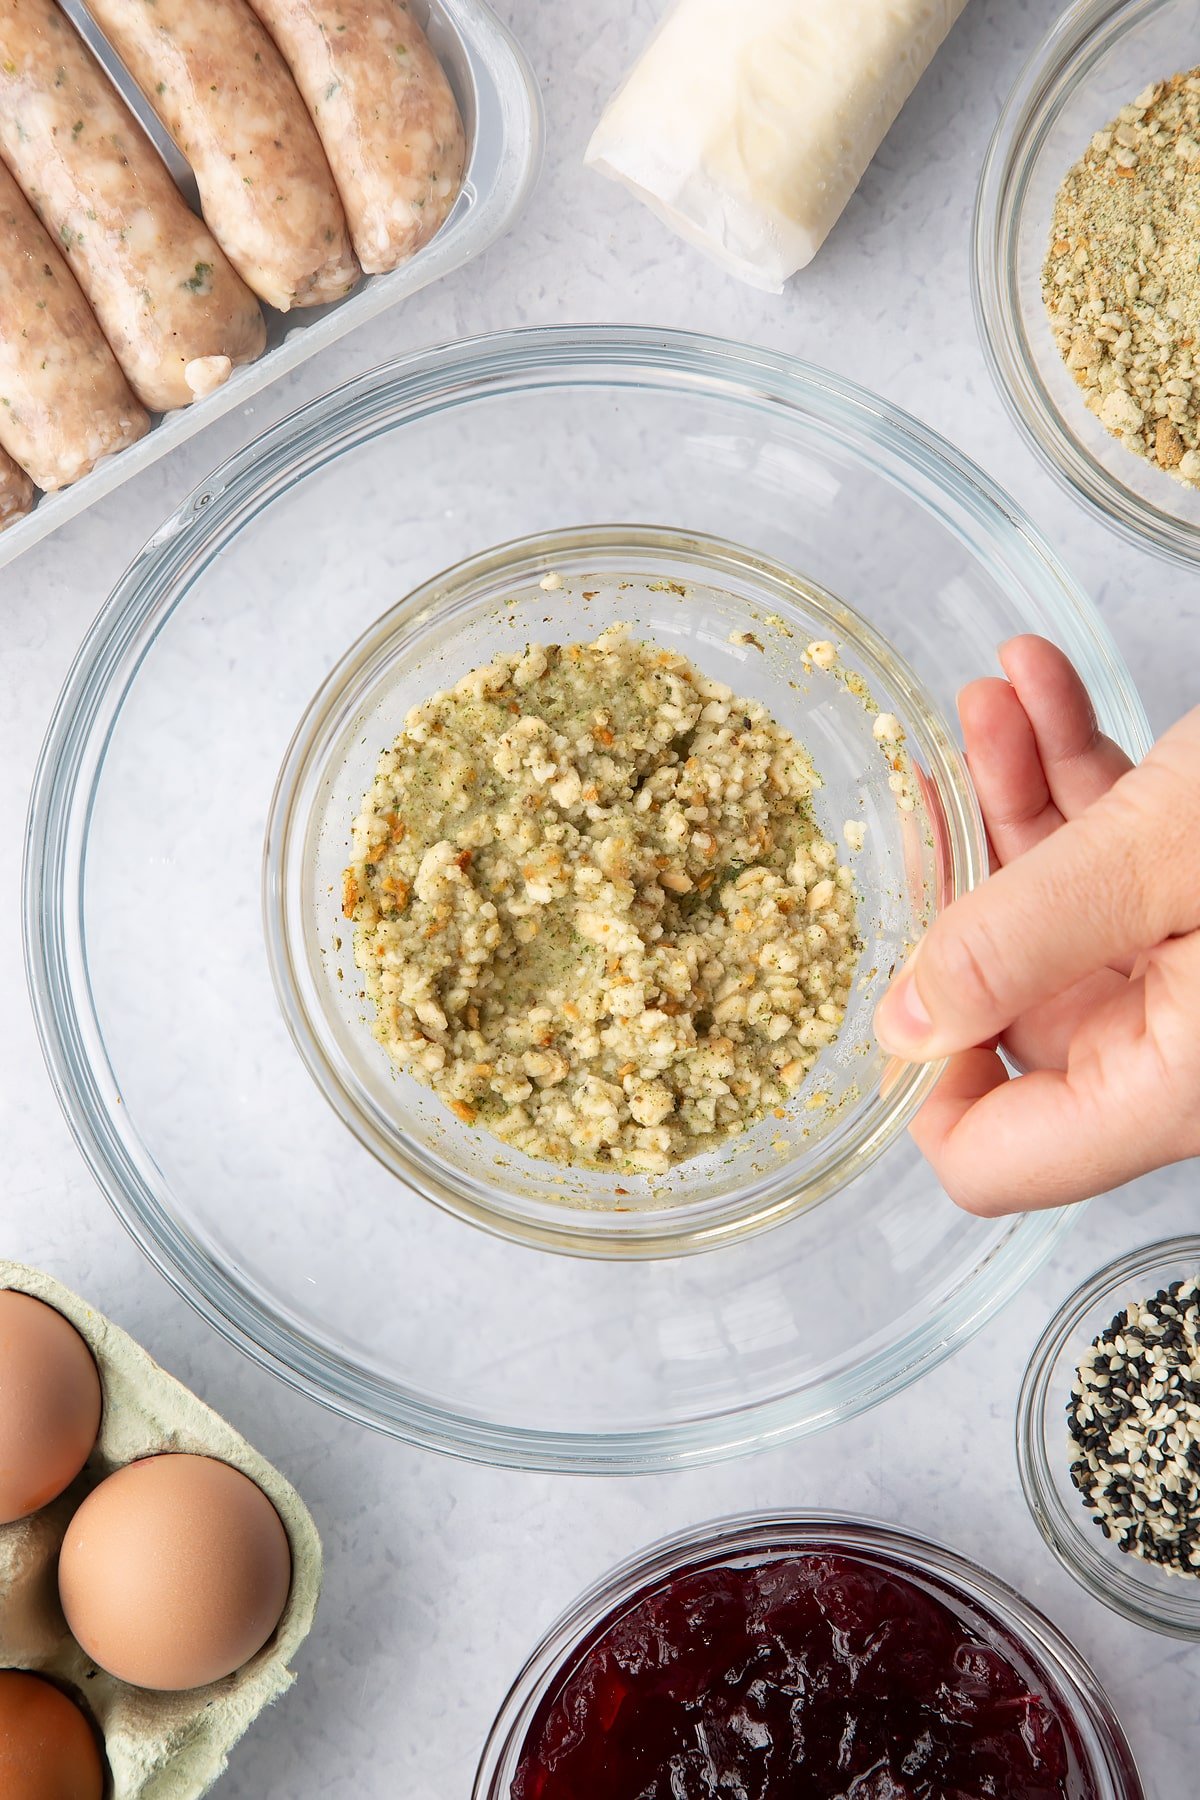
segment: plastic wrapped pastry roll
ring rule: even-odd
[[[136,441],[149,429],[149,416],[133,395],[71,271],[6,168],[0,162],[0,240],[5,246],[0,266],[0,443],[45,491],[56,490],[82,477],[103,457]]]
[[[606,109],[587,148],[587,164],[624,182],[678,232],[751,285],[775,292],[818,252],[900,110],[966,4],[966,0],[676,0],[640,59]]]
[[[260,298],[281,311],[332,302],[353,288],[360,273],[330,169],[315,128],[278,49],[244,0],[90,0],[88,6],[194,171],[206,221],[240,275]]]
[[[4,450],[0,448],[0,532],[31,511],[35,500],[35,488],[29,477]]]
[[[0,0],[0,151],[22,190],[64,253],[136,395],[149,409],[163,411],[187,405],[227,381],[234,365],[254,359],[265,347],[265,325],[257,303],[204,225],[187,207],[152,145],[74,28],[51,0]]]
[[[364,270],[373,274],[394,269],[430,239],[448,216],[461,187],[466,157],[465,132],[451,87],[421,28],[402,0],[251,0],[285,57],[320,135],[344,205],[355,249]]]

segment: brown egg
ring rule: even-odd
[[[68,1626],[87,1655],[112,1675],[134,1686],[173,1691],[204,1685],[232,1673],[258,1651],[274,1631],[286,1604],[291,1580],[291,1557],[287,1536],[272,1503],[249,1478],[225,1463],[199,1455],[165,1454],[133,1463],[110,1476],[88,1496],[69,1525],[59,1559],[59,1591]]]
[[[0,1670],[0,1794],[7,1800],[103,1800],[104,1765],[93,1729],[79,1708],[52,1684],[30,1673]]]
[[[102,1407],[100,1378],[88,1347],[73,1326],[57,1310],[22,1292],[0,1289],[0,1524],[9,1523],[33,1513],[59,1495],[81,1470],[97,1439]]]

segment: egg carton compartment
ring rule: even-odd
[[[24,1520],[0,1527],[0,1667],[20,1668],[52,1677],[82,1701],[103,1737],[110,1775],[109,1800],[198,1800],[224,1772],[231,1751],[257,1715],[296,1680],[290,1662],[312,1626],[321,1586],[322,1550],[315,1525],[302,1500],[284,1477],[221,1417],[156,1363],[135,1340],[65,1287],[42,1272],[0,1259],[0,1288],[24,1292],[54,1308],[76,1328],[95,1358],[104,1394],[100,1434],[83,1472],[55,1502]],[[255,1482],[276,1508],[289,1541],[293,1571],[288,1603],[273,1636],[251,1660],[225,1679],[187,1692],[161,1693],[132,1687],[97,1669],[70,1635],[58,1601],[57,1557],[70,1520],[88,1493],[116,1469],[141,1458],[165,1452],[203,1454],[230,1464]]]
[[[54,494],[40,494],[32,511],[0,533],[0,570],[25,550],[151,463],[355,328],[478,256],[513,224],[536,179],[541,156],[542,112],[536,80],[520,47],[482,0],[410,0],[413,15],[424,28],[454,92],[467,134],[468,156],[462,190],[443,226],[415,256],[387,274],[364,276],[350,294],[326,305],[281,313],[263,303],[268,345],[258,360],[238,368],[217,391],[181,410],[153,416],[150,432],[129,447],[102,460],[87,476]],[[60,0],[63,10],[87,42],[163,160],[189,206],[200,211],[193,174],[81,0]]]

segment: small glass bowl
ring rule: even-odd
[[[1090,1776],[1095,1800],[1143,1800],[1143,1788],[1128,1745],[1107,1697],[1087,1663],[1055,1627],[1010,1587],[967,1559],[933,1541],[873,1521],[815,1510],[784,1514],[747,1514],[719,1520],[671,1537],[628,1560],[590,1587],[550,1628],[517,1677],[492,1728],[476,1774],[472,1800],[509,1800],[524,1744],[542,1706],[570,1672],[591,1638],[617,1611],[687,1571],[733,1563],[754,1563],[798,1553],[847,1555],[911,1580],[931,1591],[985,1638],[995,1636],[1024,1654],[1030,1677],[1045,1689],[1073,1739],[1078,1776]]]
[[[936,912],[984,876],[987,861],[981,823],[961,752],[914,674],[863,617],[780,564],[724,542],[672,530],[628,525],[555,531],[484,553],[419,587],[360,638],[318,692],[288,751],[271,809],[266,838],[264,908],[268,954],[288,1029],[325,1097],[366,1148],[416,1191],[461,1217],[527,1243],[582,1254],[628,1257],[699,1251],[773,1224],[843,1188],[900,1135],[941,1071],[939,1066],[902,1065],[884,1055],[873,1036],[872,1014],[889,978]],[[863,946],[844,1026],[785,1109],[715,1149],[653,1177],[558,1166],[523,1154],[455,1118],[444,1103],[392,1063],[369,1029],[370,1008],[351,960],[340,899],[352,823],[371,784],[381,747],[393,742],[410,708],[492,659],[535,642],[589,641],[618,621],[632,622],[636,636],[685,653],[706,673],[762,703],[812,752],[822,784],[813,801],[821,827],[853,869],[859,894],[856,925]],[[872,735],[880,711],[898,717],[905,731],[903,758]],[[801,660],[813,640],[834,642],[839,662],[828,670]],[[866,826],[863,849],[852,856],[842,839],[847,820]]]
[[[1123,535],[1186,565],[1200,562],[1200,494],[1123,447],[1090,411],[1059,353],[1041,295],[1041,271],[1049,244],[1054,201],[1061,181],[1100,129],[1145,86],[1200,62],[1195,0],[1076,0],[1063,14],[1026,64],[1000,115],[981,173],[974,220],[973,293],[977,325],[986,359],[1008,410],[1048,469]]]
[[[1121,1549],[1101,1532],[1069,1477],[1071,1457],[1066,1408],[1080,1359],[1115,1314],[1176,1281],[1200,1275],[1200,1237],[1181,1237],[1152,1245],[1112,1262],[1069,1297],[1050,1323],[1033,1354],[1022,1385],[1017,1414],[1017,1450],[1021,1482],[1035,1522],[1057,1559],[1084,1588],[1119,1614],[1137,1624],[1183,1639],[1200,1640],[1200,1579],[1173,1574]]]

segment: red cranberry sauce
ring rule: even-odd
[[[794,1554],[750,1567],[716,1566],[682,1573],[600,1626],[534,1721],[522,1751],[511,1800],[1095,1800],[1094,1786],[1080,1770],[1074,1739],[1015,1643],[994,1627],[986,1639],[918,1583],[848,1555]]]

